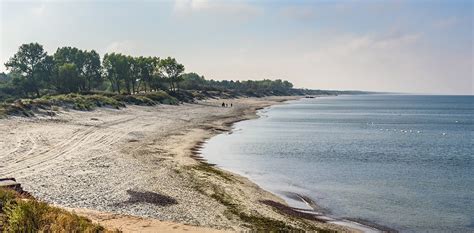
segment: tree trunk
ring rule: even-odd
[[[115,92],[115,87],[116,89],[115,84],[112,79],[111,81],[110,79],[110,81],[112,85],[111,84],[112,90],[112,92]]]
[[[120,84],[118,79],[116,83],[117,87],[117,93],[120,94]]]

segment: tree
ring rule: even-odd
[[[10,81],[10,77],[6,74],[3,72],[1,73],[0,74],[0,82],[6,82]]]
[[[181,75],[184,71],[185,70],[184,65],[177,63],[176,59],[169,57],[168,58],[160,60],[158,68],[161,75],[166,78],[170,85],[170,90],[173,91],[179,90],[179,85],[178,87],[179,82],[183,80],[181,76]]]
[[[112,90],[120,93],[121,89],[121,83],[125,83],[127,85],[127,81],[129,80],[130,68],[130,62],[128,57],[121,54],[112,53],[110,54],[105,54],[103,62],[103,66],[106,77],[111,82]],[[129,86],[127,92],[130,93]]]
[[[59,67],[60,67],[66,64],[74,64],[76,69],[77,75],[73,81],[78,86],[77,91],[84,91],[86,88],[86,81],[84,75],[85,55],[83,51],[77,48],[73,47],[62,47],[57,49],[54,55],[54,60],[56,67],[56,71],[59,71]]]
[[[156,76],[154,76],[156,70],[159,63],[159,58],[157,57],[145,57],[141,56],[137,58],[136,59],[136,65],[138,66],[139,74],[139,80],[138,89],[143,84],[145,93],[149,89],[151,90],[152,86],[154,86],[156,79],[155,81]],[[149,88],[146,87],[148,86]]]
[[[205,89],[207,85],[206,81],[204,77],[205,76],[199,76],[198,74],[194,73],[185,73],[187,74],[183,74],[180,76],[184,79],[183,80],[181,85],[183,89],[192,90],[194,90]]]
[[[65,93],[78,92],[80,85],[81,80],[78,76],[78,71],[76,65],[73,63],[66,63],[58,67],[58,77],[57,81],[59,82],[58,84],[59,90],[60,92]]]
[[[100,57],[98,53],[94,50],[90,51],[84,51],[74,47],[64,47],[58,48],[54,56],[54,60],[57,68],[65,64],[74,64],[77,70],[78,87],[78,91],[89,91],[101,84],[101,68]]]
[[[84,53],[84,63],[83,72],[84,78],[86,82],[86,87],[88,91],[90,91],[94,88],[96,88],[102,83],[101,70],[101,66],[100,57],[99,55],[96,51],[92,50],[90,52],[86,51]]]
[[[135,93],[136,91],[136,84],[140,74],[140,68],[138,64],[137,59],[131,56],[127,56],[127,60],[129,64],[129,69],[128,76],[124,77],[126,78],[125,83],[126,81],[126,86],[129,94],[131,93]]]
[[[43,46],[37,43],[32,43],[28,44],[24,44],[19,47],[19,51],[5,64],[6,67],[14,72],[18,72],[25,79],[21,82],[27,93],[31,91],[35,93],[37,97],[40,97],[40,89],[44,84],[44,80],[50,76],[51,72],[52,65],[52,60],[43,49]]]

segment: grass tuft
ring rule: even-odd
[[[92,223],[89,219],[82,217],[59,208],[50,206],[43,202],[37,201],[33,199],[26,199],[14,191],[7,189],[0,188],[0,231],[5,232],[89,232],[93,233],[98,232],[119,232],[117,231],[110,231],[97,224]]]

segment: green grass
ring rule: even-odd
[[[109,107],[119,109],[126,106],[126,104],[149,106],[160,104],[176,105],[180,103],[176,98],[163,91],[156,91],[158,92],[143,93],[132,95],[125,95],[109,93],[94,92],[82,94],[70,93],[71,94],[49,95],[34,99],[20,99],[10,103],[0,103],[0,118],[11,115],[31,117],[39,110],[44,110],[52,114],[61,107],[84,111],[88,111],[93,110],[98,107]]]
[[[171,96],[167,93],[163,91],[155,91],[157,92],[153,92],[137,94],[136,96],[140,96],[145,97],[156,102],[157,103],[173,105],[175,105],[179,104],[179,100],[172,96]]]
[[[5,232],[92,232],[119,232],[117,231],[110,231],[97,224],[92,223],[89,219],[82,217],[59,208],[53,207],[43,202],[40,202],[33,199],[28,199],[9,189],[0,189],[0,231]]]
[[[88,95],[83,95],[72,93],[70,94],[62,95],[46,96],[33,100],[34,102],[38,101],[44,101],[46,105],[50,105],[70,107],[76,110],[92,110],[97,107],[108,107],[117,108],[124,107],[125,104],[111,97],[106,96],[98,94]]]

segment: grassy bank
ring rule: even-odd
[[[50,206],[43,202],[38,201],[30,197],[18,193],[12,190],[0,188],[0,232],[92,232],[120,232],[108,230],[99,225],[93,223],[88,219],[55,207]]]
[[[5,102],[0,104],[0,117],[3,117],[11,115],[16,116],[32,116],[36,113],[50,115],[54,115],[56,111],[62,108],[86,111],[92,110],[98,107],[107,107],[119,109],[126,106],[126,104],[150,106],[161,104],[177,104],[181,101],[174,97],[163,91],[157,91],[159,92],[154,92],[132,95],[120,95],[111,93],[103,92],[76,94],[75,93],[58,95],[49,95],[34,99],[19,99],[12,102]]]
[[[297,91],[289,93],[282,93],[266,92],[262,93],[229,91],[187,90],[181,90],[176,92],[157,91],[144,93],[132,94],[119,94],[107,92],[91,92],[75,93],[52,95],[46,95],[39,98],[29,99],[9,99],[0,103],[0,117],[13,116],[23,116],[30,117],[36,114],[53,115],[61,108],[85,111],[93,110],[98,107],[106,107],[118,109],[125,107],[127,105],[133,105],[152,106],[160,104],[176,105],[183,102],[190,103],[194,102],[198,100],[218,98],[226,99],[244,97],[261,97],[275,95],[303,95]]]

